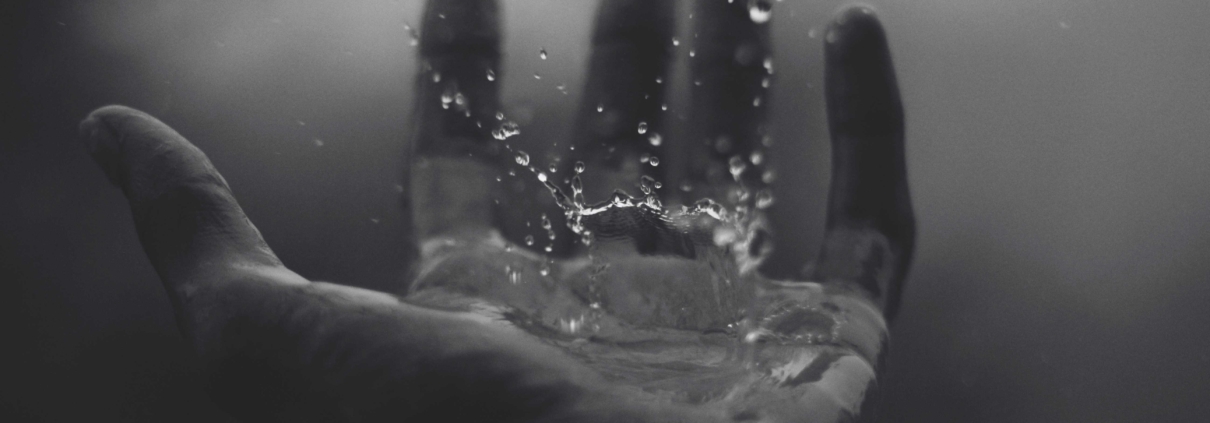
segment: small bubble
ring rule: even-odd
[[[547,52],[544,48],[540,48],[539,55],[540,59],[543,60],[547,60],[548,56]]]
[[[647,132],[648,126],[646,122],[639,122],[637,128],[637,132],[640,134],[644,134]]]
[[[771,13],[772,5],[769,0],[749,0],[748,5],[750,19],[755,23],[759,24],[763,24],[767,22],[771,19]]]
[[[585,164],[581,161],[577,161],[574,165],[574,170],[576,174],[579,174],[585,171]]]
[[[518,152],[515,158],[516,163],[522,166],[528,165],[530,161],[530,156],[526,152],[518,150]]]
[[[486,79],[489,81],[495,81],[496,77],[496,76],[495,72],[491,69],[487,69],[486,72]]]
[[[649,143],[653,146],[660,146],[662,142],[662,137],[657,133],[653,132],[648,138]]]
[[[667,111],[668,109],[668,105],[666,104],[661,104],[661,110],[663,111]]]
[[[655,167],[659,165],[659,158],[655,156],[651,156],[648,162],[651,166]]]
[[[555,173],[557,172],[557,168],[556,163],[553,162],[549,164],[548,168],[551,173]]]
[[[533,235],[527,235],[524,239],[525,244],[528,246],[532,246],[534,243],[534,239]]]

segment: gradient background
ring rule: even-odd
[[[1070,422],[1199,421],[1210,415],[1210,199],[1210,4],[1204,1],[1064,0],[874,0],[891,39],[907,114],[909,175],[919,224],[918,251],[897,323],[887,386],[886,421]],[[396,191],[416,63],[404,22],[418,27],[422,1],[34,1],[8,3],[12,85],[2,90],[5,122],[0,148],[0,421],[228,421],[200,392],[198,366],[176,331],[167,299],[142,252],[121,193],[108,184],[74,137],[76,123],[92,108],[118,102],[150,112],[171,125],[208,153],[284,263],[307,277],[383,289],[395,282],[406,250]],[[829,166],[821,86],[821,30],[840,1],[787,1],[774,6],[776,77],[771,103],[779,195],[773,214],[779,237],[771,272],[790,273],[815,251],[821,232]],[[586,61],[594,0],[504,1],[506,55],[503,86],[507,112],[522,124],[521,143],[532,148],[568,138]],[[673,113],[686,109],[682,88],[670,104]],[[688,44],[681,44],[677,69],[684,73]],[[551,52],[549,61],[537,60],[540,46]]]

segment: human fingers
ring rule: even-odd
[[[830,24],[825,40],[825,88],[829,126],[832,142],[832,177],[829,197],[825,240],[818,257],[809,271],[812,278],[821,281],[843,281],[857,284],[879,304],[888,320],[895,315],[914,245],[915,225],[907,182],[904,143],[904,115],[885,32],[873,11],[866,6],[853,6],[840,11]]]
[[[128,200],[143,248],[164,284],[180,318],[187,317],[190,296],[213,287],[250,268],[285,269],[237,203],[226,182],[203,153],[170,127],[144,112],[122,106],[106,106],[93,111],[78,126],[81,138],[110,181],[122,189]]]
[[[573,131],[574,159],[568,162],[582,161],[587,164],[583,181],[586,198],[591,202],[604,200],[616,188],[637,187],[641,175],[645,174],[660,180],[664,167],[657,166],[659,159],[640,162],[641,156],[662,156],[666,148],[662,142],[664,123],[662,108],[670,65],[672,34],[675,29],[674,2],[670,0],[605,0],[599,4],[592,35],[592,49],[587,76]]]
[[[490,231],[496,222],[493,189],[500,166],[500,147],[490,134],[502,124],[495,117],[499,109],[500,45],[499,8],[496,0],[430,0],[426,4],[419,46],[420,66],[416,76],[413,112],[414,131],[406,161],[409,167],[403,175],[410,192],[404,196],[405,210],[412,212],[415,232],[420,241],[444,234]]]
[[[751,16],[749,2],[696,1],[692,20],[693,30],[690,48],[694,56],[690,58],[691,102],[687,141],[680,146],[680,156],[687,158],[685,179],[676,185],[687,189],[689,196],[696,198],[708,197],[731,204],[740,204],[741,196],[750,203],[754,202],[756,194],[766,186],[761,169],[767,159],[763,153],[768,92],[772,72],[769,21]],[[736,190],[741,183],[744,189]]]

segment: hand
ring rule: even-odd
[[[108,177],[127,195],[141,242],[172,300],[180,329],[207,365],[211,396],[237,418],[247,420],[333,421],[422,420],[473,421],[720,421],[753,417],[647,400],[605,380],[596,372],[512,324],[477,313],[424,308],[383,293],[306,280],[285,268],[264,242],[205,155],[164,124],[140,112],[116,105],[95,110],[80,126],[87,146]],[[910,257],[913,227],[904,174],[902,115],[885,41],[876,19],[859,8],[843,11],[828,31],[827,95],[834,150],[834,170],[826,242],[810,276],[831,289],[855,293],[849,297],[891,313]],[[427,303],[444,288],[500,285],[475,280],[474,269],[496,269],[504,262],[539,268],[547,262],[495,237],[489,194],[498,171],[481,133],[459,125],[434,99],[431,75],[421,75],[411,198],[422,252],[413,302]],[[446,81],[459,81],[475,116],[495,114],[495,90],[467,61],[494,67],[498,57],[494,2],[430,2],[421,52]],[[625,33],[618,11],[607,1],[599,18],[590,88],[611,83],[608,34]],[[466,152],[488,160],[449,173]],[[724,94],[702,103],[721,114],[731,97]],[[708,169],[717,158],[706,158],[698,169],[702,186],[710,184]],[[553,276],[575,274],[574,264],[554,263]],[[634,2],[631,7],[671,10],[660,2]],[[754,141],[737,133],[734,143],[740,150]],[[549,294],[576,303],[556,284]],[[475,300],[462,289],[450,289],[468,304]],[[449,24],[444,33],[433,17],[440,13]],[[615,176],[624,180],[628,175],[620,165]],[[639,54],[634,60],[651,64],[651,58]],[[608,126],[597,136],[612,139]],[[639,107],[618,106],[622,114]],[[625,152],[624,140],[612,140]]]

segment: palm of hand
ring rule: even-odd
[[[862,394],[820,402],[821,395],[766,399],[726,410],[689,407],[638,393],[583,365],[583,357],[534,340],[534,330],[567,326],[593,308],[582,293],[588,268],[584,261],[550,262],[492,237],[491,214],[473,200],[492,198],[475,189],[492,186],[480,180],[452,193],[442,189],[441,174],[412,171],[412,196],[423,253],[408,301],[382,293],[309,281],[283,267],[243,214],[224,181],[202,153],[165,125],[141,112],[112,105],[92,113],[80,126],[86,143],[107,176],[127,194],[143,246],[164,283],[184,334],[208,365],[212,395],[236,417],[255,420],[360,421],[414,418],[521,421],[670,421],[842,419],[857,413]],[[760,328],[794,334],[822,309],[845,310],[856,323],[833,335],[840,348],[855,352],[867,365],[856,369],[837,357],[816,360],[862,387],[871,380],[886,337],[879,309],[891,316],[911,253],[913,226],[904,177],[902,115],[882,29],[867,8],[842,11],[829,31],[827,75],[829,118],[834,140],[834,172],[826,242],[808,277],[826,284],[777,284],[753,276],[758,307],[770,310]],[[725,326],[736,314],[703,306],[696,316],[652,311],[650,305],[671,299],[698,278],[684,268],[649,256],[615,257],[607,291],[613,316],[597,323],[618,326],[641,324],[703,331]],[[492,60],[492,49],[451,56],[463,34],[494,34],[495,3],[432,1],[422,51],[435,69]],[[417,100],[420,127],[415,147],[419,161],[489,152],[472,140],[482,134],[450,121],[429,97],[443,92],[418,82],[422,93]],[[782,383],[816,383],[827,371],[806,361],[779,370]],[[462,78],[463,87],[477,107],[493,107],[494,92]],[[484,317],[510,311],[542,311],[535,326]],[[779,402],[797,404],[812,415],[762,414],[762,406]],[[603,4],[598,34],[616,29],[620,11]],[[610,127],[587,120],[580,125],[603,138],[612,138]],[[595,62],[589,84],[608,86],[610,77]],[[642,107],[621,107],[623,120],[641,118]],[[775,345],[764,350],[769,355],[785,349]],[[444,33],[434,15],[449,23]],[[705,157],[702,175],[715,158]],[[476,19],[494,21],[477,29]],[[815,359],[835,352],[816,350]],[[648,295],[629,295],[645,288]]]

